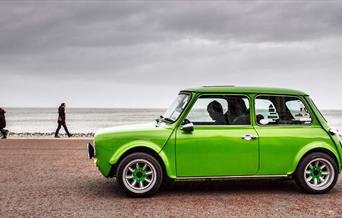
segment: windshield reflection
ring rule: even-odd
[[[190,99],[190,95],[185,93],[180,93],[167,110],[163,116],[164,119],[169,121],[172,122],[176,121],[182,112],[189,101]]]

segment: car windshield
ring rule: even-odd
[[[171,121],[172,122],[176,121],[182,112],[189,101],[190,97],[190,95],[188,94],[182,93],[177,96],[177,97],[170,106],[167,110],[163,116],[163,118]]]

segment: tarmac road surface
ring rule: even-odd
[[[162,188],[153,198],[134,199],[126,197],[119,189],[114,179],[107,179],[103,177],[94,165],[93,161],[88,160],[85,148],[88,139],[17,139],[0,140],[0,217],[129,217],[133,216],[162,217],[312,217],[342,217],[342,183],[340,178],[335,188],[329,194],[319,195],[309,195],[302,192],[296,187],[295,183],[289,180],[256,180],[188,182],[178,182]]]

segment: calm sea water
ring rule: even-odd
[[[122,108],[104,109],[76,108],[66,108],[67,118],[67,124],[70,131],[74,133],[92,133],[101,128],[121,125],[141,123],[151,122],[155,120],[159,115],[164,113],[165,109],[126,109]],[[22,133],[47,133],[54,132],[57,126],[57,108],[5,108],[7,111],[6,117],[7,123],[7,127],[11,132]],[[342,130],[342,110],[323,110],[322,113],[328,121],[331,127],[335,127]],[[64,132],[63,128],[60,132]]]
[[[151,122],[155,120],[159,115],[164,113],[165,109],[124,109],[122,108],[106,109],[74,108],[66,108],[66,115],[67,125],[71,133],[93,133],[100,128],[107,127],[130,124]],[[54,132],[57,127],[57,116],[58,118],[57,108],[5,108],[6,112],[7,128],[12,132],[21,133],[25,132],[30,133],[47,133]],[[64,133],[63,127],[60,132]]]

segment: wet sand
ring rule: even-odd
[[[91,161],[87,159],[86,144],[92,139],[69,139],[65,138],[55,139],[15,138],[17,139],[0,140],[1,159],[0,164],[0,217],[114,217],[143,216],[162,217],[166,216],[203,217],[266,217],[342,217],[342,183],[341,178],[330,193],[323,195],[310,195],[302,193],[292,181],[268,180],[219,181],[205,182],[178,182],[162,188],[154,197],[142,199],[128,198],[120,191],[114,179],[107,179],[103,177]]]

